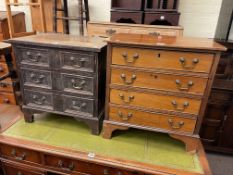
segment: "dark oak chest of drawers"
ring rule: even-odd
[[[74,117],[78,120],[86,122],[91,128],[93,134],[98,134],[100,130],[100,125],[103,115],[105,86],[105,70],[106,48],[106,44],[100,39],[88,37],[78,37],[55,34],[41,34],[39,35],[31,36],[14,39],[8,41],[13,44],[13,46],[16,58],[20,76],[23,100],[23,104],[22,108],[27,122],[33,122],[33,114],[40,112],[49,112]]]
[[[106,108],[106,116],[104,124],[104,138],[110,138],[113,131],[117,129],[128,129],[129,127],[168,133],[172,137],[179,139],[185,142],[187,151],[193,151],[197,149],[198,135],[203,116],[219,59],[220,52],[225,50],[224,47],[210,40],[165,36],[154,36],[134,34],[116,34],[109,40],[108,45],[109,52],[108,57]]]

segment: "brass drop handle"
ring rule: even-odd
[[[33,72],[30,76],[33,82],[37,84],[40,84],[41,82],[45,77],[44,75],[39,75],[37,79],[36,76]]]
[[[180,60],[179,60],[183,68],[188,69],[194,69],[197,64],[199,63],[199,59],[198,58],[194,58],[192,61],[192,65],[187,65],[187,62],[185,58],[183,57],[181,57]]]
[[[2,84],[0,81],[0,87],[5,88],[7,87],[7,83],[2,82]]]
[[[108,29],[105,31],[107,35],[111,36],[116,33],[116,30],[112,29]]]
[[[4,69],[1,65],[0,68],[0,72],[4,72]]]
[[[64,164],[62,160],[59,160],[58,163],[58,167],[62,169],[62,170],[69,171],[70,171],[74,170],[75,167],[73,162],[72,162],[67,166],[69,167],[64,167]]]
[[[20,160],[25,160],[26,158],[26,154],[24,151],[21,156],[17,156],[16,154],[16,150],[14,149],[12,149],[11,154],[15,159]]]
[[[128,100],[126,100],[124,94],[120,93],[119,96],[121,100],[125,103],[131,103],[133,101],[134,97],[133,95],[128,96]]]
[[[127,81],[126,74],[121,74],[121,78],[124,83],[124,84],[129,85],[133,84],[137,77],[137,76],[133,74],[130,79],[131,80]]]
[[[38,58],[40,57],[36,56],[35,57],[34,59],[32,54],[31,53],[31,52],[26,52],[27,57],[31,60],[30,61],[34,62],[38,62]]]
[[[2,101],[6,104],[9,104],[10,102],[10,100],[6,98]]]
[[[71,81],[72,83],[72,87],[77,90],[82,90],[84,85],[86,84],[86,81],[82,80],[79,84],[79,86],[77,82],[76,84],[76,82],[73,78]]]
[[[41,98],[40,99],[37,95],[33,95],[32,99],[33,98],[34,99],[34,103],[39,104],[37,105],[42,105],[46,99],[46,97],[44,96]]]
[[[85,102],[80,104],[79,106],[76,102],[77,101],[73,101],[72,104],[72,108],[77,109],[75,110],[80,110],[85,107],[87,106],[87,102],[86,104]]]
[[[176,79],[178,80],[175,81],[178,89],[182,91],[189,91],[190,89],[194,84],[192,81],[190,81],[186,84],[188,85],[183,86],[180,81],[181,80]]]
[[[127,113],[129,114],[125,115],[120,111],[118,111],[118,115],[123,121],[127,121],[134,115],[131,113]]]
[[[175,123],[172,119],[168,119],[169,126],[173,129],[181,129],[182,127],[182,125],[183,127],[185,123],[182,121]]]
[[[150,32],[149,35],[154,36],[160,36],[160,33],[158,32]]]
[[[71,56],[70,59],[71,62],[73,62],[73,65],[72,66],[79,68],[83,67],[83,65],[86,59],[84,58],[82,58],[75,60],[75,57]]]
[[[124,59],[126,63],[135,63],[138,58],[139,58],[139,54],[137,53],[134,54],[132,58],[132,60],[130,60],[127,53],[125,51],[122,55],[122,56]]]
[[[35,59],[38,61],[42,56],[39,52],[37,55],[36,53]]]
[[[184,102],[183,105],[183,107],[179,107],[176,101],[174,100],[171,102],[174,108],[179,111],[184,111],[189,105],[189,103],[188,102]]]

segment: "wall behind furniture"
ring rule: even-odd
[[[184,28],[184,35],[187,36],[200,37],[204,37],[213,38],[214,36],[216,27],[221,6],[222,0],[180,0],[179,10],[181,13],[180,19],[180,23]],[[100,21],[110,21],[110,8],[111,0],[89,0],[90,16],[91,20]],[[70,8],[70,15],[74,16],[77,11],[77,0],[68,0]],[[76,35],[78,24],[74,22],[75,23],[71,23],[71,33]],[[14,9],[23,10],[29,16],[28,13],[29,13],[28,8],[24,7],[19,7]],[[1,0],[0,5],[0,10],[5,10],[5,5],[3,0]],[[30,30],[30,21],[26,27]],[[27,19],[30,19],[28,16]],[[25,1],[27,0],[20,0]]]

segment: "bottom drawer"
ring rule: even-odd
[[[109,120],[137,125],[149,127],[162,129],[167,130],[180,132],[184,132],[192,134],[194,131],[196,123],[196,119],[189,118],[185,118],[169,115],[165,115],[153,113],[145,112],[134,110],[122,108],[114,107],[110,107],[109,114]]]
[[[0,92],[0,104],[10,104],[15,105],[16,103],[15,97],[13,93],[4,93]]]
[[[18,165],[3,162],[2,164],[4,173],[6,175],[42,175],[46,173],[39,172],[35,170],[33,170],[30,168],[31,169],[21,166],[23,167],[19,166],[16,166]]]

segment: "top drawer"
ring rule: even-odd
[[[142,49],[133,48],[117,47],[113,47],[112,52],[112,64],[119,65],[124,65],[136,67],[152,68],[163,69],[179,70],[188,71],[208,73],[210,72],[213,60],[214,60],[214,54],[200,53],[187,52],[171,51],[158,50]]]
[[[46,67],[50,67],[50,57],[52,56],[50,52],[49,54],[49,51],[45,49],[30,48],[24,47],[17,47],[16,52],[16,56],[20,64],[28,65],[32,65]]]
[[[94,66],[95,68],[95,55],[93,54],[83,52],[60,52],[61,62],[61,68],[64,70],[82,71],[87,72],[93,72],[95,71]]]

